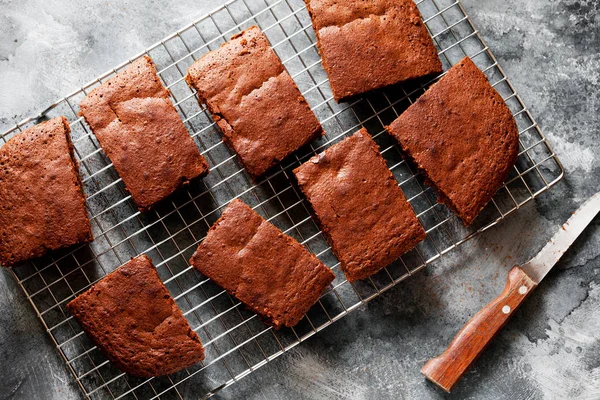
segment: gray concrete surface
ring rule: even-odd
[[[465,321],[503,288],[507,269],[535,254],[554,231],[581,202],[600,188],[600,20],[600,3],[594,0],[491,0],[485,1],[463,0],[464,5],[552,144],[567,170],[563,182],[497,226],[390,291],[222,393],[221,398],[279,399],[290,398],[325,399],[471,398],[476,399],[600,399],[600,223],[597,219],[506,327],[451,395],[444,395],[420,376],[419,369],[428,358],[440,353]],[[0,117],[3,124],[26,117],[215,7],[219,1],[168,0],[143,2],[116,0],[100,2],[21,0],[0,0]],[[18,285],[7,271],[0,272],[0,399],[70,399],[82,396]]]

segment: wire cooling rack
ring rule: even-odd
[[[436,203],[434,194],[383,129],[435,80],[393,87],[341,105],[334,101],[315,46],[315,35],[302,0],[234,0],[159,42],[143,53],[153,58],[164,84],[170,88],[178,111],[211,167],[209,177],[195,182],[149,213],[140,214],[88,126],[77,115],[79,102],[92,89],[143,54],[139,55],[56,103],[36,117],[21,122],[0,137],[2,141],[44,119],[64,114],[70,120],[75,152],[80,163],[95,242],[53,254],[12,270],[85,395],[93,399],[208,397],[254,371],[467,240],[490,227],[556,183],[563,175],[561,164],[458,0],[421,0],[416,2],[438,49],[445,71],[466,55],[472,58],[505,100],[515,116],[520,130],[520,151],[517,163],[504,185],[469,230],[445,207]],[[233,153],[226,147],[207,110],[199,106],[194,93],[183,80],[186,69],[197,59],[230,38],[235,33],[253,25],[260,25],[323,125],[327,135],[293,155],[262,180],[253,184]],[[291,184],[291,170],[310,157],[359,129],[364,125],[379,145],[386,161],[428,233],[426,241],[372,278],[353,284],[347,282],[297,188]],[[262,323],[225,292],[189,266],[188,259],[222,210],[233,198],[241,198],[271,222],[315,252],[337,274],[336,280],[296,328],[276,331]],[[206,360],[171,376],[149,379],[132,378],[115,368],[91,342],[65,308],[65,304],[133,256],[144,253],[151,256],[163,281],[206,347]]]

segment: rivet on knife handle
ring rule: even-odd
[[[503,292],[495,299],[469,320],[463,327],[443,354],[428,361],[420,371],[431,381],[447,392],[452,389],[473,362],[482,352],[508,320],[536,285],[519,266],[515,266],[509,272],[506,286]]]

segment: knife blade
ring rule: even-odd
[[[536,256],[526,263],[521,266],[527,275],[538,285],[542,280],[594,218],[600,210],[600,192],[594,195],[580,206]]]
[[[536,256],[521,266],[514,266],[509,272],[507,282],[503,292],[475,315],[466,323],[453,340],[444,353],[428,361],[420,371],[431,381],[447,392],[451,390],[470,366],[533,290],[542,280],[594,218],[600,210],[600,191],[580,206]]]

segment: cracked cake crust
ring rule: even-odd
[[[69,126],[65,117],[58,117],[34,126],[14,136],[0,150],[0,266],[12,267],[27,260],[41,256],[50,251],[93,240],[90,224],[87,213],[84,194],[78,169],[78,164],[74,157]]]
[[[205,104],[222,132],[226,143],[236,152],[242,164],[253,178],[257,178],[299,148],[309,143],[323,134],[322,128],[297,86],[271,47],[266,36],[255,26],[233,36],[230,41],[223,44],[219,49],[209,52],[191,66],[185,78],[190,86],[196,89],[200,102]]]
[[[413,79],[441,73],[442,67],[435,47],[415,3],[411,0],[368,0],[364,1],[344,0],[305,0],[317,39],[317,46],[322,59],[323,67],[327,73],[335,100],[340,101],[379,88]]]
[[[142,255],[133,259],[105,277],[90,289],[67,304],[67,308],[100,349],[119,369],[133,376],[148,377],[167,375],[176,372],[204,359],[204,350],[198,336],[191,328],[160,279],[149,257]]]
[[[349,282],[367,278],[389,264],[414,247],[425,238],[425,232],[379,152],[376,144],[364,128],[314,157],[294,170],[300,188],[309,201],[324,233]]]
[[[114,166],[139,210],[145,212],[167,197],[180,187],[189,183],[192,179],[204,176],[208,173],[208,165],[181,120],[169,97],[170,93],[161,83],[151,60],[148,56],[144,56],[92,91],[80,102],[80,113],[85,119],[98,139],[104,151]]]
[[[250,309],[260,315],[264,322],[278,328],[283,326],[290,327],[296,325],[334,279],[334,274],[323,263],[296,241],[265,220],[242,201],[236,199],[231,202],[223,212],[222,216],[215,222],[191,259],[190,264],[238,299]]]
[[[405,152],[410,156],[427,178],[428,184],[438,192],[438,201],[445,204],[459,216],[465,225],[470,225],[500,187],[515,163],[519,152],[518,128],[512,113],[498,92],[491,86],[483,72],[467,57],[451,68],[442,79],[430,87],[424,94],[386,129],[396,138]]]

